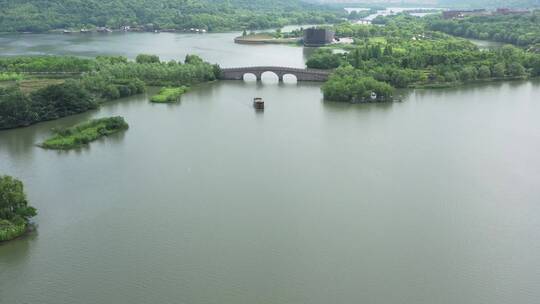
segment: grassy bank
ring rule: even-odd
[[[184,93],[188,91],[188,88],[184,86],[180,87],[168,88],[162,88],[157,95],[156,95],[151,98],[151,102],[158,103],[173,103],[179,101],[179,99]]]
[[[57,149],[64,150],[77,148],[85,145],[102,137],[110,135],[118,132],[127,129],[128,125],[122,117],[111,117],[109,118],[95,119],[88,122],[82,123],[70,128],[56,130],[56,135],[48,139],[39,146],[48,149]]]
[[[19,225],[12,224],[11,222],[4,220],[0,220],[0,242],[12,240],[22,235],[27,231],[27,227],[26,223],[23,223]]]

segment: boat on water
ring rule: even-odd
[[[253,104],[255,109],[259,110],[263,110],[264,108],[264,100],[262,98],[258,97],[257,97],[253,99]]]

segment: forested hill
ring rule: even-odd
[[[352,5],[357,6],[362,3],[367,7],[373,6],[392,7],[400,6],[411,7],[432,7],[465,8],[497,8],[501,7],[520,8],[527,8],[540,7],[540,0],[402,0],[398,2],[387,0],[372,0],[368,1],[356,0],[305,0],[312,3],[327,4],[334,4],[342,6],[350,6]]]
[[[299,0],[0,0],[0,32],[41,32],[55,29],[72,28],[80,28],[88,26],[107,26],[113,28],[117,28],[124,25],[137,26],[154,26],[158,29],[175,29],[198,28],[214,31],[237,29],[256,29],[280,26],[287,24],[300,23],[319,23],[335,21],[344,14],[342,11],[303,2]]]
[[[531,8],[540,7],[540,0],[438,0],[437,2],[439,6],[448,7],[471,8],[498,8],[502,7],[519,8]]]
[[[523,8],[529,8],[540,7],[540,0],[438,0],[438,5],[445,7],[451,7],[474,8],[496,8],[500,7]]]
[[[437,16],[431,16],[424,19],[427,23],[427,26],[432,30],[444,32],[452,35],[483,40],[489,40],[512,44],[527,48],[540,49],[540,9],[526,14],[522,14],[475,16],[459,19],[445,20]]]

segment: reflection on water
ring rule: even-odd
[[[392,102],[365,103],[348,103],[340,102],[324,101],[323,103],[325,110],[336,112],[345,112],[354,111],[359,112],[380,111],[384,111],[388,110],[392,107],[394,103]]]
[[[25,263],[28,263],[28,258],[30,257],[32,248],[35,241],[38,237],[38,231],[37,230],[28,233],[21,237],[16,239],[9,242],[0,242],[0,250],[3,254],[0,254],[0,270],[16,269],[22,266],[23,268]],[[0,274],[2,274],[1,270]],[[1,287],[1,281],[0,284]]]

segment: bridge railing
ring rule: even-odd
[[[314,69],[304,68],[297,68],[277,66],[253,66],[249,67],[240,67],[226,68],[222,68],[222,71],[226,72],[229,71],[234,72],[238,71],[239,72],[262,71],[271,71],[292,72],[296,72],[324,74],[329,74],[333,71],[329,70]]]

